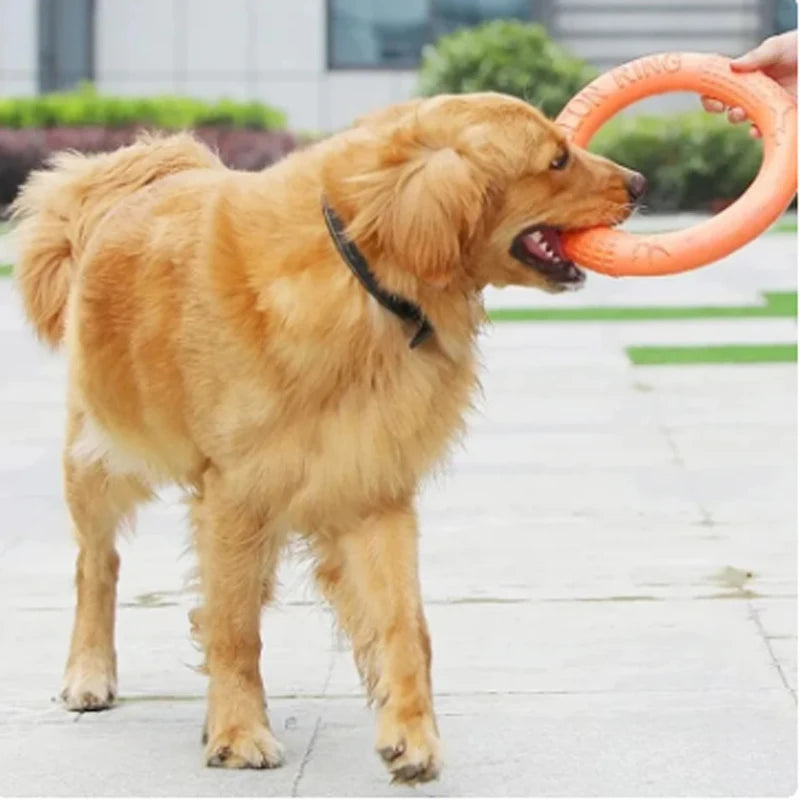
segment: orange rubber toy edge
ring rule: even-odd
[[[797,108],[794,99],[780,86],[762,73],[733,73],[728,58],[708,54],[671,52],[637,59],[600,76],[572,99],[555,121],[577,145],[585,146],[602,124],[625,107],[648,96],[675,91],[693,91],[745,109],[749,117],[763,134],[763,160],[757,177],[739,199],[723,211],[710,219],[685,230],[646,236],[605,228],[566,232],[561,237],[568,258],[591,270],[613,276],[646,276],[674,274],[704,266],[735,251],[767,229],[785,210],[797,191]]]

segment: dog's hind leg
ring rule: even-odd
[[[115,537],[120,526],[133,512],[137,504],[151,496],[146,487],[134,477],[109,473],[100,452],[81,451],[81,437],[85,436],[86,420],[82,414],[72,411],[69,415],[64,461],[64,477],[65,493],[79,550],[76,566],[77,603],[69,655],[64,678],[62,698],[67,708],[76,711],[94,711],[107,708],[115,701],[117,680],[114,636],[116,593],[119,559],[115,546]]]

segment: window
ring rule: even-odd
[[[798,22],[798,12],[796,0],[777,0],[774,5],[774,10],[773,27],[776,34],[797,28]]]
[[[460,27],[475,25],[498,17],[532,21],[543,2],[534,0],[392,0],[378,3],[374,0],[328,0],[328,63],[330,68],[416,68],[419,62],[423,46]]]
[[[43,92],[57,91],[70,88],[79,82],[93,78],[93,36],[94,0],[39,0],[38,11],[39,35],[39,89]]]

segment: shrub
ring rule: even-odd
[[[198,137],[218,152],[225,164],[237,169],[256,170],[268,166],[306,142],[292,133],[269,128],[279,113],[255,103],[240,104],[227,101],[211,104],[184,98],[127,99],[102,97],[83,88],[79,92],[20,100],[0,100],[0,207],[11,202],[28,173],[41,165],[52,153],[69,148],[88,153],[109,151],[130,143],[141,127],[172,129],[193,126]],[[761,157],[761,145],[749,137],[746,125],[733,126],[722,117],[701,111],[659,116],[619,116],[603,126],[589,148],[643,173],[650,183],[645,202],[650,211],[714,210],[739,196],[757,173]],[[514,30],[533,28],[510,23],[489,23],[487,27],[511,25]],[[566,92],[570,97],[580,88],[579,84]],[[559,98],[557,112],[564,103]]]
[[[130,125],[126,127],[107,128],[98,126],[76,127],[53,127],[37,129],[0,128],[0,207],[11,202],[30,171],[41,166],[51,154],[62,150],[71,149],[86,153],[107,152],[131,143],[141,128]],[[219,154],[224,163],[236,169],[259,170],[275,162],[302,144],[294,135],[286,131],[248,130],[210,126],[203,126],[195,129],[194,133]]]
[[[36,128],[102,126],[110,128],[123,128],[134,124],[168,130],[215,125],[242,129],[265,130],[284,129],[286,120],[283,112],[260,103],[223,100],[208,102],[192,98],[165,96],[146,98],[130,98],[99,95],[90,84],[84,84],[75,90],[32,97],[0,99],[0,127],[13,128]]]
[[[619,116],[603,127],[589,148],[642,172],[648,179],[647,207],[653,211],[714,210],[739,196],[756,175],[761,159],[761,146],[748,135],[747,126],[733,126],[722,117],[699,111],[657,116]],[[519,97],[538,107],[550,117],[555,117],[578,91],[596,76],[596,72],[582,61],[570,55],[550,38],[543,27],[509,20],[495,20],[476,27],[458,30],[424,49],[419,88],[424,95],[443,93],[463,93],[492,90]]]
[[[731,125],[725,118],[699,111],[657,116],[620,116],[608,122],[598,133],[590,145],[590,149],[641,172],[647,177],[649,186],[645,201],[648,208],[655,211],[694,210],[714,210],[737,197],[745,190],[757,173],[761,159],[761,145],[750,137],[746,125]]]
[[[538,107],[550,116],[555,116],[583,86],[595,77],[596,72],[580,59],[573,57],[550,38],[543,26],[508,20],[494,20],[475,27],[457,30],[425,48],[420,73],[420,87],[423,95],[496,91],[519,97]]]
[[[166,96],[143,98],[129,98],[100,95],[87,83],[72,91],[24,98],[0,98],[0,206],[11,202],[30,171],[40,166],[52,153],[69,148],[83,153],[106,152],[131,143],[141,128],[165,130],[194,129],[199,138],[217,151],[227,165],[237,169],[256,170],[273,163],[298,146],[298,138],[285,131],[285,114],[259,102],[236,102],[229,100],[207,102],[191,98]]]

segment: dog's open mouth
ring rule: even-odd
[[[566,257],[562,248],[559,229],[547,226],[533,226],[524,230],[514,238],[509,254],[524,264],[536,270],[552,283],[566,289],[576,289],[581,287],[586,277],[585,273]]]

